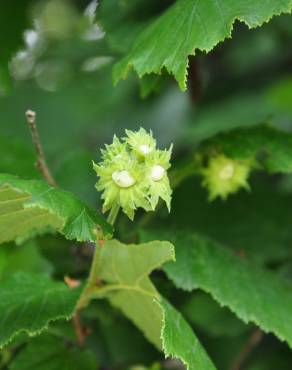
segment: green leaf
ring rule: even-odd
[[[161,347],[160,335],[162,318],[161,309],[152,301],[159,298],[159,294],[154,286],[148,276],[154,269],[159,267],[165,262],[174,258],[174,253],[173,246],[168,242],[160,242],[154,241],[149,243],[137,245],[132,244],[128,245],[123,244],[116,240],[110,240],[105,242],[105,246],[99,249],[99,266],[98,275],[100,279],[106,281],[107,285],[103,288],[99,288],[96,292],[97,296],[106,294],[113,305],[121,309],[125,315],[131,318],[137,327],[143,330],[147,338],[159,348]]]
[[[70,319],[74,312],[80,293],[80,289],[70,289],[64,283],[54,282],[44,275],[32,274],[18,273],[11,277],[1,281],[0,290],[0,348],[6,344],[16,335],[22,332],[25,332],[30,335],[35,335],[39,333],[47,327],[49,322],[61,319]]]
[[[245,322],[252,322],[258,325],[266,332],[272,332],[279,338],[292,346],[292,321],[290,313],[292,309],[292,284],[268,271],[251,265],[220,245],[204,237],[194,234],[178,233],[174,234],[159,231],[158,235],[164,238],[168,237],[176,247],[176,263],[169,263],[164,266],[164,270],[177,287],[189,291],[199,288],[211,294],[221,305],[229,307],[237,316]],[[147,237],[153,237],[157,233],[150,233]]]
[[[145,244],[134,244],[126,245],[114,240],[109,240],[99,250],[97,275],[106,284],[96,288],[94,294],[96,298],[107,297],[112,304],[120,309],[139,329],[143,331],[147,339],[153,343],[156,347],[165,351],[166,355],[178,357],[186,364],[188,369],[214,369],[213,365],[191,329],[178,312],[167,303],[159,294],[149,278],[149,274],[165,262],[174,258],[173,246],[168,242],[153,241]]]
[[[97,368],[95,354],[91,351],[87,349],[82,350],[82,349],[72,346],[67,346],[64,339],[45,334],[32,340],[16,357],[11,363],[10,370],[50,370],[54,369],[65,370],[96,370]]]
[[[147,363],[158,358],[159,354],[154,347],[131,322],[116,309],[110,305],[107,300],[96,300],[90,304],[88,308],[82,312],[82,317],[86,320],[91,320],[90,327],[92,331],[90,338],[102,353],[99,357],[101,364],[111,364],[111,368],[117,368],[128,369],[132,364]]]
[[[197,49],[208,52],[221,41],[230,36],[234,22],[238,19],[251,28],[259,26],[268,21],[275,15],[291,12],[291,0],[284,0],[280,2],[271,0],[256,0],[249,2],[242,0],[226,0],[218,2],[217,0],[178,0],[170,7],[138,36],[129,54],[114,67],[114,82],[126,77],[130,68],[134,69],[140,78],[144,75],[154,72],[160,74],[164,68],[176,78],[182,91],[186,89],[186,83],[188,60],[188,55],[194,55]]]
[[[101,226],[105,234],[110,233],[112,229],[97,212],[90,209],[72,194],[50,186],[45,182],[38,180],[23,180],[11,175],[2,175],[0,177],[0,243],[11,241],[13,240],[20,241],[28,237],[37,232],[43,232],[48,229],[60,231],[67,239],[82,241],[93,241],[97,238],[94,232],[97,225]]]
[[[13,245],[9,244],[1,246],[0,251],[0,277],[7,277],[12,275],[19,271],[23,272],[32,273],[45,273],[50,275],[54,269],[51,263],[41,255],[40,251],[37,244],[35,240],[31,240],[21,246],[17,245]]]
[[[163,310],[163,326],[161,335],[164,353],[170,357],[180,358],[189,370],[215,370],[215,368],[209,357],[189,326],[180,313],[173,308],[166,300],[162,299],[160,303]]]
[[[257,127],[236,129],[229,132],[220,134],[209,140],[203,144],[203,147],[213,151],[215,150],[223,153],[230,157],[238,159],[255,159],[259,156],[259,160],[268,171],[272,173],[280,172],[284,173],[288,173],[292,171],[292,134],[265,125],[261,125]]]
[[[180,229],[187,233],[194,232],[208,236],[228,247],[235,253],[243,256],[248,260],[261,265],[269,265],[290,260],[292,237],[290,230],[292,215],[292,199],[290,195],[279,192],[277,184],[267,184],[266,177],[252,177],[250,184],[252,191],[248,192],[242,191],[231,197],[225,202],[219,200],[212,202],[206,202],[206,192],[201,186],[198,178],[191,178],[186,181],[175,191],[172,204],[173,215],[164,222],[164,227],[160,223],[160,228]],[[156,227],[158,221],[154,219],[150,226],[151,229]]]

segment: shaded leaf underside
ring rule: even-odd
[[[152,241],[148,243],[136,245],[126,245],[114,240],[106,242],[100,250],[98,275],[105,284],[96,289],[95,297],[107,297],[112,304],[120,309],[145,335],[157,348],[163,349],[166,355],[181,359],[186,364],[188,369],[197,370],[215,370],[211,361],[190,327],[178,312],[160,296],[149,278],[151,271],[160,266],[165,262],[174,258],[173,247],[169,242]]]

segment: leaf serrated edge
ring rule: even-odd
[[[258,320],[253,317],[249,319],[248,319],[246,315],[242,314],[242,315],[237,313],[235,309],[229,305],[221,302],[218,296],[213,292],[211,290],[201,286],[197,286],[196,288],[190,289],[185,289],[181,286],[179,286],[179,284],[174,283],[177,288],[190,292],[196,289],[201,289],[208,294],[210,294],[213,299],[219,304],[219,306],[223,308],[226,307],[240,320],[244,322],[246,324],[252,323],[256,325],[262,329],[266,334],[270,333],[277,336],[277,337],[280,341],[288,343],[289,347],[292,348],[292,342],[291,342],[282,336],[284,335],[278,333],[278,331],[276,330],[267,329],[267,327],[266,326],[259,323]],[[172,279],[171,280],[174,282]]]
[[[26,180],[22,179],[17,176],[9,174],[5,174],[1,173],[1,175],[9,177],[1,183],[1,177],[0,180],[0,189],[8,187],[18,193],[22,193],[30,195],[30,199],[26,200],[23,204],[23,208],[37,207],[41,209],[45,210],[49,213],[59,218],[63,222],[62,228],[56,230],[61,233],[66,239],[71,240],[75,240],[79,242],[87,242],[83,238],[77,237],[71,237],[73,238],[67,237],[63,231],[65,227],[66,229],[67,224],[66,220],[62,217],[58,213],[54,212],[49,208],[39,204],[37,204],[37,197],[34,198],[31,192],[23,190],[16,186],[11,184],[10,180],[34,182],[42,182],[42,180],[35,180],[37,179],[30,180]],[[101,219],[101,224],[95,223],[93,217],[92,219],[93,223],[100,226],[106,233],[110,237],[113,233],[113,227],[103,220],[101,215],[99,215]],[[60,188],[57,188],[59,192],[64,194],[72,199],[80,202],[88,212],[95,212],[92,209],[82,202],[71,193],[67,191]],[[55,189],[49,185],[47,186],[51,187],[45,192],[38,194],[38,197],[42,196],[43,194],[47,192]],[[95,237],[89,240],[94,243]],[[94,235],[94,230],[91,230],[92,234]]]
[[[0,344],[0,350],[1,350],[10,343],[11,343],[14,338],[23,333],[28,335],[30,337],[34,337],[39,335],[48,328],[50,323],[60,320],[64,320],[69,321],[72,317],[77,309],[78,299],[77,299],[74,307],[72,311],[67,315],[59,315],[52,319],[50,319],[46,320],[45,324],[38,330],[33,331],[26,329],[20,329],[14,332],[8,339],[1,343]],[[79,288],[80,292],[82,291]]]
[[[248,316],[243,314],[242,315],[237,313],[236,309],[235,309],[228,304],[221,302],[221,301],[218,295],[210,289],[203,287],[200,283],[200,285],[196,284],[190,285],[186,287],[181,284],[176,282],[169,274],[166,269],[164,271],[167,276],[174,284],[177,288],[187,292],[191,292],[195,290],[196,289],[201,289],[208,294],[212,295],[211,296],[222,308],[227,307],[238,319],[242,321],[246,324],[252,323],[255,324],[261,328],[264,332],[268,334],[269,333],[276,335],[277,337],[280,341],[288,343],[289,347],[292,348],[292,341],[290,341],[283,337],[283,335],[279,333],[279,335],[277,330],[273,330],[269,329],[264,325],[260,324],[257,319],[253,316],[250,318],[246,317]]]
[[[208,53],[212,50],[219,44],[223,42],[227,39],[232,37],[235,22],[238,21],[246,25],[250,29],[260,27],[265,24],[269,22],[273,18],[282,14],[290,14],[292,10],[292,1],[284,9],[271,15],[271,16],[264,20],[260,22],[255,22],[255,24],[251,25],[245,20],[238,16],[233,18],[228,26],[229,30],[227,34],[218,40],[212,47],[208,48],[196,48],[192,47],[186,54],[185,60],[186,58],[185,64],[183,78],[180,80],[178,74],[173,71],[169,65],[165,64],[165,60],[157,67],[150,70],[145,68],[143,72],[138,69],[135,65],[135,61],[129,62],[131,54],[135,48],[136,40],[132,46],[128,55],[114,65],[113,70],[113,82],[115,86],[121,79],[125,80],[129,74],[130,70],[134,70],[140,79],[145,75],[150,74],[162,74],[164,67],[168,73],[174,77],[180,87],[181,91],[186,91],[187,87],[187,81],[189,60],[188,56],[193,56],[196,54],[195,50],[199,50]],[[152,26],[156,22],[158,22],[160,18],[158,18],[152,23],[148,27]],[[126,65],[121,69],[122,64]],[[141,32],[137,37],[139,39]],[[118,73],[115,72],[121,68]]]
[[[165,309],[163,305],[163,301],[165,301],[165,305],[166,304],[170,306],[175,310],[169,302],[162,297],[159,298],[161,299],[154,299],[155,303],[160,307],[162,314],[162,324],[160,337],[165,358],[170,357],[170,358],[179,359],[185,366],[187,370],[189,370],[193,368],[192,364],[186,361],[186,359],[180,355],[171,352],[167,350],[167,347],[165,339],[165,334],[164,336],[166,325],[166,316]],[[212,361],[201,344],[199,340],[195,335],[193,332],[193,334],[197,342],[201,347],[201,349],[207,358],[213,366],[213,369],[216,370],[216,369]],[[180,319],[184,320],[182,314],[178,311],[177,310],[177,314]],[[185,321],[186,325],[188,325],[187,321]],[[191,331],[192,331],[191,327],[189,327]]]
[[[154,299],[154,302],[160,307],[162,314],[162,325],[160,333],[160,337],[162,345],[163,353],[164,351],[165,358],[169,357],[174,358],[178,358],[175,354],[169,352],[166,345],[165,338],[164,334],[166,326],[166,316],[164,307],[163,307],[161,298],[159,299]],[[189,366],[190,366],[185,360],[184,358],[179,357],[179,358],[185,366],[186,366],[187,370],[189,370]]]

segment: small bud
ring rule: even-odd
[[[136,181],[135,180],[126,169],[122,171],[116,171],[112,173],[112,178],[113,180],[116,184],[117,185],[122,188],[126,188],[130,187],[135,184]]]
[[[25,114],[26,114],[27,120],[28,122],[32,124],[33,123],[35,122],[36,114],[37,113],[31,110],[27,110]]]
[[[234,165],[232,163],[228,163],[225,167],[223,167],[219,174],[219,176],[222,180],[226,180],[231,179],[234,173]]]
[[[250,189],[247,181],[252,167],[250,161],[237,160],[229,158],[222,154],[215,157],[210,158],[207,167],[203,168],[201,172],[203,176],[203,180],[202,185],[208,189],[209,195],[209,199],[212,200],[217,197],[221,197],[222,199],[226,199],[229,194],[237,192],[241,188]]]
[[[140,152],[144,154],[145,155],[149,154],[152,150],[152,148],[148,145],[142,144],[139,148]]]
[[[167,150],[155,150],[147,156],[146,162],[149,167],[148,171],[149,182],[148,195],[152,209],[154,210],[158,203],[159,199],[163,199],[166,203],[168,209],[170,212],[170,207],[172,192],[167,174],[167,170],[170,166],[170,158],[172,150],[172,146]]]
[[[141,128],[140,127],[139,131],[135,132],[128,130],[126,130],[127,137],[123,139],[125,140],[125,142],[129,145],[132,150],[138,154],[138,156],[143,157],[147,156],[150,153],[156,148],[156,140],[152,137],[152,132],[148,133],[147,133],[145,129]]]
[[[153,181],[160,181],[163,177],[166,171],[165,170],[162,166],[158,165],[156,165],[152,167],[150,176]]]

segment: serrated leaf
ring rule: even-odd
[[[189,326],[175,309],[170,306],[160,295],[149,278],[149,274],[165,262],[174,258],[173,246],[168,242],[153,241],[148,243],[126,245],[114,240],[109,240],[99,250],[97,275],[106,284],[96,288],[94,294],[96,298],[107,297],[112,304],[120,309],[145,335],[156,347],[165,351],[166,355],[178,357],[186,364],[188,369],[205,370],[215,369],[210,360]]]
[[[80,289],[70,289],[64,283],[54,282],[44,275],[32,274],[18,273],[11,277],[1,281],[0,288],[0,348],[6,344],[16,335],[22,332],[25,332],[30,335],[35,335],[39,333],[48,326],[49,322],[61,319],[69,319],[73,315],[78,298],[80,294]]]
[[[197,49],[208,52],[214,48],[218,43],[231,36],[232,27],[236,20],[242,21],[250,28],[259,26],[268,21],[275,15],[290,12],[292,5],[291,0],[276,1],[272,0],[256,0],[248,2],[244,0],[226,0],[222,1],[214,0],[178,0],[138,36],[129,54],[114,67],[114,82],[126,77],[129,69],[133,68],[137,73],[139,77],[151,73],[161,73],[163,67],[176,78],[182,91],[186,89],[186,82],[188,59],[188,55],[194,55]]]
[[[189,291],[199,288],[211,294],[216,301],[232,310],[244,322],[252,322],[258,325],[266,332],[272,332],[280,339],[286,341],[292,348],[292,321],[290,313],[292,309],[292,285],[271,272],[247,263],[241,258],[235,255],[227,249],[211,240],[195,234],[178,233],[174,234],[160,231],[159,235],[164,238],[168,237],[176,247],[176,263],[168,263],[163,268],[167,275],[175,284],[179,288]],[[155,237],[156,233],[150,233],[146,238]]]
[[[95,354],[91,351],[87,349],[81,349],[73,346],[69,347],[66,343],[64,339],[52,336],[53,335],[45,334],[41,336],[33,339],[16,357],[11,363],[10,370],[50,370],[54,369],[65,370],[96,370],[97,368]]]
[[[0,243],[6,242],[14,240],[19,241],[36,233],[45,231],[47,229],[60,231],[67,239],[82,241],[94,241],[96,238],[94,231],[97,225],[101,226],[105,234],[110,233],[112,229],[97,212],[92,210],[78,199],[72,194],[58,188],[52,187],[43,181],[39,180],[23,180],[11,175],[0,174]]]
[[[163,325],[161,335],[163,349],[166,356],[178,358],[184,363],[189,370],[215,370],[215,368],[209,357],[189,326],[180,313],[173,308],[164,298],[158,303],[161,305],[163,313]]]
[[[292,171],[292,136],[291,134],[266,125],[255,126],[257,127],[236,129],[229,132],[220,134],[207,141],[202,146],[213,151],[223,152],[225,154],[230,157],[238,159],[255,159],[260,156],[259,160],[268,171],[272,173],[282,172],[283,173],[288,173]]]

